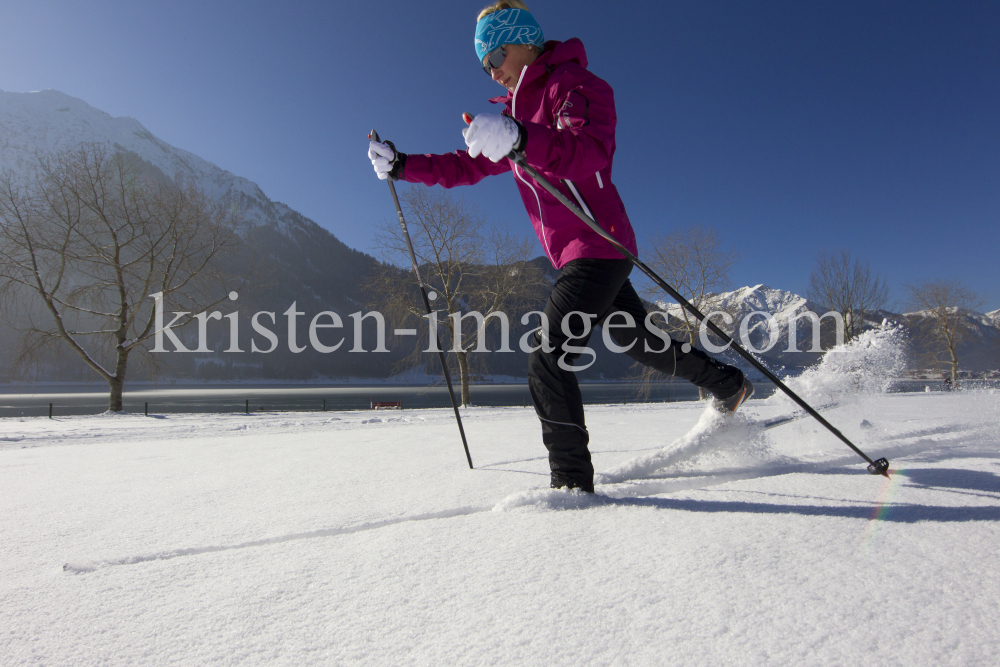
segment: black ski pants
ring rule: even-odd
[[[667,346],[664,340],[647,329],[644,322],[647,312],[628,278],[634,264],[628,259],[576,259],[564,266],[544,309],[543,329],[536,334],[535,349],[529,356],[528,383],[536,413],[541,421],[543,442],[548,450],[551,471],[582,485],[592,484],[594,471],[588,446],[589,438],[585,422],[582,397],[573,364],[578,360],[585,364],[592,359],[574,348],[586,346],[594,324],[599,325],[632,359],[669,375],[683,378],[723,399],[734,395],[742,386],[743,376],[741,370],[715,360],[696,348],[682,348],[682,343],[673,341]],[[626,317],[617,313],[626,313],[632,317],[634,326],[626,327]],[[540,348],[547,341],[549,351]],[[589,315],[589,323],[582,314]]]

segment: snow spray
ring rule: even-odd
[[[709,454],[722,452],[750,454],[747,450],[755,448],[766,449],[762,427],[740,414],[725,416],[710,405],[707,405],[699,420],[689,431],[658,451],[626,461],[619,465],[595,476],[595,483],[610,484],[631,480],[647,478],[658,471]]]
[[[788,379],[786,384],[807,400],[836,400],[842,400],[847,397],[880,394],[887,392],[895,378],[906,369],[906,334],[900,325],[884,323],[865,332],[843,345],[835,347],[826,352],[818,365],[805,371],[797,377]],[[789,398],[780,392],[767,399],[772,404],[791,404]]]

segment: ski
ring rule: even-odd
[[[801,411],[771,418],[761,423],[765,430],[769,430],[776,427],[803,419],[810,416],[807,412]],[[836,407],[838,403],[834,402],[818,406],[816,410],[825,410],[831,408]]]

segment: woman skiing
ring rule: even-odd
[[[489,101],[505,106],[500,114],[479,114],[463,132],[467,150],[441,155],[403,154],[390,142],[370,142],[369,156],[379,177],[446,187],[475,184],[485,177],[512,171],[534,229],[548,258],[561,273],[550,294],[528,363],[529,388],[549,455],[552,487],[593,491],[593,472],[581,393],[571,362],[578,356],[570,353],[584,345],[594,325],[600,325],[631,358],[669,375],[683,378],[713,394],[717,410],[730,414],[753,394],[753,387],[738,368],[721,363],[695,348],[672,341],[665,345],[662,332],[653,333],[644,307],[628,278],[634,265],[507,158],[512,149],[523,154],[527,162],[598,222],[605,231],[636,255],[636,241],[626,211],[612,180],[616,118],[612,87],[586,69],[588,62],[582,41],[575,38],[562,42],[544,40],[543,31],[521,0],[500,0],[478,14],[474,48],[485,71],[509,92]]]

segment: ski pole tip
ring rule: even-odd
[[[869,464],[868,469],[869,473],[875,475],[880,475],[885,476],[888,480],[889,461],[885,458],[881,458]]]

